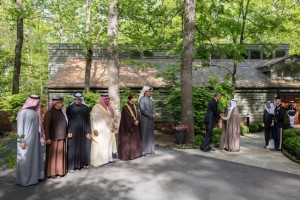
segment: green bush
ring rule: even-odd
[[[240,134],[242,135],[246,135],[246,133],[249,133],[249,127],[246,125],[240,125]]]
[[[295,156],[296,159],[300,160],[300,130],[294,129],[283,130],[283,148],[290,154],[294,156]]]
[[[257,123],[259,128],[258,132],[259,131],[260,131],[264,129],[263,124],[261,123]]]
[[[30,95],[20,94],[14,94],[16,95],[5,96],[1,97],[0,100],[0,110],[3,111],[9,112],[12,114],[10,118],[10,122],[13,123],[17,122],[16,121],[17,113],[22,107],[26,100],[29,96]]]
[[[212,139],[212,143],[213,143],[215,147],[218,147],[220,143],[222,133],[222,129],[221,128],[217,128],[213,130]]]
[[[199,134],[195,136],[194,141],[194,145],[200,146],[203,142],[204,138],[202,135]]]
[[[253,123],[249,124],[249,132],[251,132],[251,133],[259,131],[259,127],[258,123]]]
[[[218,83],[216,77],[209,77],[209,84],[207,88],[199,87],[194,87],[192,93],[193,91],[193,97],[194,119],[194,123],[195,133],[198,134],[205,128],[204,122],[203,122],[206,112],[208,103],[211,99],[216,91],[220,91],[222,94],[222,98],[218,104],[218,108],[220,112],[224,112],[228,105],[229,99],[230,101],[232,91],[232,87],[230,81],[225,81],[221,83]],[[169,116],[171,116],[171,119],[174,124],[180,124],[182,119],[181,114],[181,88],[178,86],[170,87],[168,96],[163,102],[164,106],[165,106]]]

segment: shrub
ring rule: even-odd
[[[222,133],[222,129],[221,128],[217,128],[213,130],[212,140],[212,144],[213,143],[215,147],[219,146],[221,138]]]
[[[300,130],[292,129],[287,130],[283,131],[283,148],[290,154],[294,156],[295,156],[296,159],[300,160]]]
[[[258,131],[260,131],[264,129],[263,124],[261,123],[257,123],[259,128]]]
[[[246,135],[246,133],[249,133],[249,127],[246,125],[240,125],[240,134],[242,135]]]
[[[207,88],[199,87],[193,87],[193,97],[194,119],[194,123],[195,133],[200,133],[205,127],[203,120],[205,116],[207,108],[208,103],[213,96],[216,91],[220,91],[222,94],[222,98],[218,104],[218,108],[221,113],[226,109],[231,96],[232,91],[232,87],[230,81],[225,81],[221,83],[218,83],[216,77],[209,77],[209,85]],[[167,98],[163,102],[164,105],[167,111],[167,115],[171,116],[171,119],[174,124],[180,123],[182,118],[181,115],[181,90],[179,86],[173,86],[169,89]]]
[[[204,138],[202,135],[196,135],[194,139],[194,145],[200,146],[203,142]]]
[[[251,123],[249,126],[249,132],[251,132],[251,133],[259,131],[259,127],[258,123]]]
[[[17,113],[22,107],[26,100],[29,96],[30,95],[20,94],[17,94],[13,95],[1,97],[0,102],[0,110],[2,111],[6,111],[11,113],[12,115],[10,118],[10,122],[13,123],[17,122],[16,121]]]

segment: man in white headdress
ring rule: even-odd
[[[271,138],[272,140],[273,129],[272,124],[272,120],[274,117],[274,110],[275,106],[274,105],[271,101],[267,101],[265,104],[265,108],[263,116],[264,129],[265,135],[265,148],[269,148],[269,142]]]
[[[226,115],[227,116],[220,116],[223,120],[222,133],[220,144],[220,149],[222,150],[226,150],[230,152],[236,152],[240,151],[240,118],[238,109],[237,104],[237,100],[233,99],[230,102],[230,106]]]
[[[141,119],[140,123],[141,129],[142,143],[143,151],[142,155],[144,156],[148,154],[153,154],[155,153],[154,149],[155,145],[154,130],[154,119],[155,111],[153,99],[152,100],[151,94],[152,88],[148,86],[144,86],[140,94],[139,99],[139,107],[141,114]]]

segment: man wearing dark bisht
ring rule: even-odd
[[[221,94],[220,92],[216,92],[214,96],[209,102],[207,107],[207,111],[205,116],[204,121],[206,128],[206,134],[203,142],[200,147],[201,150],[205,152],[207,152],[215,150],[215,149],[212,148],[210,144],[211,142],[212,133],[215,122],[217,121],[220,116],[217,105],[218,102],[221,98]]]
[[[72,173],[75,169],[88,168],[90,161],[90,150],[91,126],[90,121],[89,106],[85,105],[83,97],[81,93],[75,93],[74,95],[72,104],[68,107],[66,111],[68,120],[68,145],[67,149],[68,167],[68,171]]]
[[[67,170],[66,155],[66,147],[67,125],[67,120],[66,113],[62,110],[63,106],[63,100],[60,98],[54,98],[49,106],[49,110],[45,113],[44,122],[45,131],[46,139],[46,176],[54,179],[57,175],[62,176],[66,175]]]
[[[269,142],[272,138],[273,128],[271,125],[272,125],[272,120],[274,117],[274,105],[271,101],[267,101],[265,104],[265,108],[263,116],[264,129],[265,137],[265,144],[264,148],[268,148],[269,146]]]
[[[17,156],[16,179],[16,183],[22,186],[27,186],[37,184],[40,180],[44,179],[43,144],[44,146],[45,138],[42,123],[41,114],[40,97],[35,95],[31,95],[26,101],[25,103],[18,113],[17,118],[17,128],[18,132],[19,140],[17,147]]]
[[[136,95],[134,94],[130,94],[128,98],[129,100],[124,106],[122,110],[120,123],[119,130],[119,140],[118,147],[119,159],[125,161],[134,159],[141,156],[142,154],[142,143],[139,123],[140,119],[140,114],[135,104],[136,100]]]
[[[140,94],[139,99],[139,107],[141,114],[141,119],[140,124],[141,128],[142,144],[143,151],[142,155],[144,156],[148,154],[153,154],[155,153],[154,148],[155,148],[154,127],[154,119],[155,111],[153,99],[152,100],[151,94],[152,88],[148,86],[144,86]]]

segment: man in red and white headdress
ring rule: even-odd
[[[26,101],[25,103],[18,113],[17,118],[17,126],[19,138],[21,138],[17,146],[17,156],[16,183],[23,186],[27,186],[39,183],[39,179],[44,179],[44,167],[43,156],[44,134],[41,117],[40,97],[35,95],[31,95]]]
[[[94,106],[91,113],[91,126],[92,132],[91,155],[91,165],[97,167],[106,164],[110,162],[114,162],[113,158],[113,154],[117,154],[117,150],[115,134],[115,125],[114,112],[110,104],[110,99],[108,94],[102,94],[100,98],[99,103]]]

